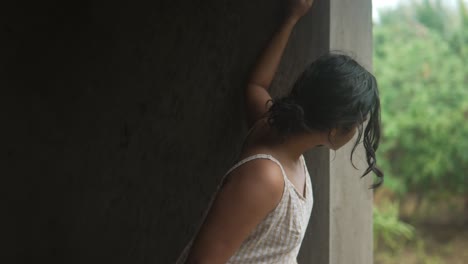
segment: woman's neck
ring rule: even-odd
[[[277,157],[282,159],[286,161],[296,162],[300,157],[304,153],[309,150],[319,146],[324,145],[324,137],[322,133],[318,132],[312,132],[296,134],[288,136],[284,138],[277,134],[274,130],[270,130],[271,132],[267,135],[265,144],[275,153]]]

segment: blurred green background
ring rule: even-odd
[[[417,1],[402,1],[389,7],[378,10],[378,17],[374,17],[374,71],[379,83],[382,108],[383,135],[378,155],[378,162],[385,173],[385,183],[374,195],[374,263],[400,263],[404,264],[421,263],[468,263],[468,16],[467,1],[453,1],[421,0]],[[373,0],[374,6],[380,0]]]

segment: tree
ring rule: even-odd
[[[468,164],[468,70],[465,66],[468,56],[467,11],[461,0],[458,14],[441,6],[440,1],[432,2],[426,0],[421,3],[414,2],[383,13],[380,22],[374,25],[374,67],[381,91],[383,135],[380,153],[380,161],[386,174],[386,185],[401,193],[408,191],[438,192],[443,191],[462,193],[467,193]]]

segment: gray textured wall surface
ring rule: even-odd
[[[1,160],[6,163],[2,170],[5,177],[2,190],[7,196],[2,226],[6,227],[2,236],[8,243],[2,250],[17,263],[28,263],[46,260],[51,263],[171,263],[192,234],[207,202],[219,179],[236,158],[245,129],[242,119],[242,90],[248,71],[280,21],[283,9],[281,1],[213,1],[162,0],[141,2],[90,2],[39,1],[2,3],[0,10],[2,31],[1,68],[1,114],[3,122]],[[319,11],[328,8],[324,1],[317,1],[317,7],[301,23],[294,32],[272,89],[274,95],[284,94],[305,65],[320,53],[328,49],[328,39],[321,39],[329,29]]]
[[[354,162],[359,170],[354,169],[349,159],[354,140],[335,153],[330,152],[330,260],[329,264],[339,264],[343,263],[356,264],[368,264],[373,263],[372,207],[373,193],[369,188],[372,183],[372,173],[364,178],[360,178],[367,166],[364,150],[361,146],[354,156]],[[370,70],[372,63],[372,27],[371,0],[330,0],[330,50],[343,50],[353,55],[357,61]]]

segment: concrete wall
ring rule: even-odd
[[[330,154],[330,264],[336,264],[347,263],[352,264],[373,263],[372,216],[372,191],[368,189],[372,182],[372,176],[369,175],[362,179],[359,178],[367,167],[365,160],[365,154],[362,147],[355,155],[354,161],[359,170],[354,169],[349,160],[352,144],[348,144],[344,149]],[[372,27],[371,0],[337,0],[331,1],[330,14],[330,50],[343,50],[352,54],[363,65],[370,69],[372,64]]]
[[[280,1],[202,1],[163,0],[142,2],[88,2],[38,1],[5,3],[0,10],[3,40],[0,55],[2,97],[0,115],[5,125],[0,132],[2,143],[2,175],[6,175],[2,190],[7,196],[3,201],[5,210],[2,216],[2,236],[7,242],[1,255],[20,263],[45,260],[52,263],[171,263],[192,234],[207,202],[220,177],[236,158],[245,129],[242,119],[242,89],[247,73],[278,24],[284,7]],[[307,63],[319,54],[329,49],[334,40],[330,34],[331,9],[328,1],[317,1],[313,11],[298,26],[287,49],[272,91],[275,96],[287,93],[291,84]],[[330,249],[336,246],[327,242],[330,234],[341,233],[340,225],[329,221],[328,209],[331,201],[330,191],[329,174],[339,178],[338,165],[330,169],[327,151],[320,150],[307,154],[317,196],[311,225],[300,256],[301,263],[328,263]],[[353,198],[359,186],[355,184],[344,198]],[[363,0],[358,5],[367,8],[368,2]],[[331,1],[332,6],[342,1]]]

